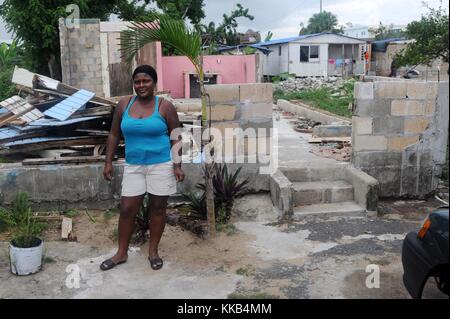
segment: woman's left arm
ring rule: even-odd
[[[166,120],[168,127],[168,131],[170,139],[171,145],[172,158],[174,169],[175,176],[178,182],[184,181],[185,175],[181,168],[182,152],[182,138],[181,134],[182,130],[178,115],[176,109],[170,101],[164,100],[161,103],[163,111],[163,115]]]

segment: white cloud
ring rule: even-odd
[[[217,24],[221,22],[223,13],[229,14],[234,8],[237,2],[241,3],[245,8],[249,8],[249,13],[256,17],[253,21],[242,18],[238,19],[239,25],[238,31],[245,31],[250,28],[261,32],[262,37],[270,30],[274,33],[273,38],[278,38],[298,35],[300,21],[307,24],[307,20],[315,13],[319,12],[319,0],[243,0],[239,1],[205,0],[205,7],[206,17],[204,21],[213,21]],[[329,11],[337,15],[340,25],[350,22],[354,24],[375,25],[381,22],[385,24],[407,24],[414,20],[420,19],[421,14],[426,13],[427,9],[423,5],[421,0],[379,0],[375,1],[369,0],[323,0],[323,10]],[[440,1],[438,0],[424,1],[431,7],[439,7]],[[443,3],[448,9],[448,4]]]

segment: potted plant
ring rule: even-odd
[[[10,256],[11,272],[17,275],[27,275],[35,273],[41,270],[42,263],[43,241],[40,237],[44,226],[40,223],[37,223],[32,213],[28,200],[28,194],[22,192],[17,195],[15,199],[11,214],[12,226],[12,233],[13,237],[10,241]]]

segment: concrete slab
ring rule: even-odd
[[[299,219],[307,215],[338,216],[363,216],[365,209],[360,206],[354,202],[350,201],[349,202],[331,203],[324,203],[311,205],[301,206],[294,207],[294,212],[293,216],[294,220]]]
[[[10,273],[7,255],[7,243],[0,242],[0,298],[174,298],[191,299],[227,298],[231,293],[238,298],[253,298],[258,294],[270,298],[304,299],[309,298],[383,298],[410,298],[402,283],[401,247],[404,236],[408,231],[417,230],[428,211],[416,211],[417,204],[406,206],[400,211],[401,203],[395,201],[396,213],[387,213],[381,218],[308,216],[301,220],[283,223],[273,221],[269,218],[264,221],[233,219],[237,232],[230,236],[220,232],[215,239],[203,240],[176,227],[168,226],[161,242],[161,254],[165,262],[163,269],[156,271],[151,270],[146,259],[147,245],[133,247],[129,253],[129,261],[108,272],[101,272],[98,268],[100,261],[114,251],[114,245],[93,245],[95,238],[100,236],[101,231],[92,232],[92,239],[78,243],[68,242],[46,242],[45,256],[52,259],[46,262],[42,271],[32,276],[18,277]],[[368,265],[377,265],[380,270],[380,286],[374,290],[366,286]],[[424,294],[424,298],[447,298],[430,282]],[[79,287],[74,287],[77,268],[79,272]],[[96,229],[104,229],[97,218]],[[264,212],[270,216],[270,207]],[[257,209],[264,209],[262,204]]]

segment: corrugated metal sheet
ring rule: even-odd
[[[59,120],[64,121],[68,119],[71,115],[82,107],[94,97],[96,93],[84,90],[80,90],[61,102],[44,112],[45,115]]]
[[[78,139],[81,137],[37,137],[35,138],[30,138],[12,142],[8,143],[5,143],[3,146],[7,147],[20,145],[35,144],[33,143],[48,142],[52,141],[69,140]]]
[[[14,129],[7,128],[4,128],[0,129],[0,140],[1,140],[17,136],[17,135],[21,134],[21,133]]]
[[[60,121],[52,119],[42,119],[29,123],[28,126],[62,126],[80,122],[82,122],[98,118],[100,118],[100,116],[93,116],[91,117],[82,117],[68,120],[64,121]]]
[[[24,111],[34,107],[25,100],[19,96],[14,96],[7,99],[1,102],[0,101],[0,106],[6,108],[14,114],[18,114]],[[19,118],[28,123],[36,120],[45,116],[37,109],[33,109],[19,117]]]

